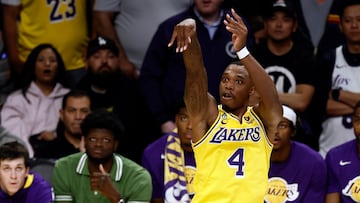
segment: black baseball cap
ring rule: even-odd
[[[283,12],[288,16],[294,19],[296,19],[296,11],[293,4],[288,0],[276,0],[269,9],[265,12],[264,19],[270,18],[274,13],[279,11]]]
[[[103,36],[99,36],[89,42],[88,45],[87,53],[86,57],[88,58],[96,52],[101,49],[107,49],[114,53],[117,57],[119,53],[119,50],[115,43],[112,39]]]

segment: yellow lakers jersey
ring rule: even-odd
[[[218,105],[219,113],[216,120],[204,136],[197,142],[193,144],[194,153],[197,166],[197,171],[195,175],[194,184],[195,196],[191,203],[263,203],[268,183],[268,173],[272,146],[267,137],[265,129],[261,121],[251,107],[248,108],[241,120],[236,116],[223,110],[221,105]]]
[[[67,70],[72,70],[84,67],[84,60],[83,56],[88,42],[86,14],[86,0],[22,0],[22,9],[20,13],[20,22],[18,26],[18,48],[21,61],[25,61],[31,50],[40,43],[51,43],[58,49],[64,61]]]

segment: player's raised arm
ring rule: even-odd
[[[171,47],[176,40],[176,51],[184,53],[183,54],[186,71],[185,91],[184,100],[188,109],[193,127],[192,140],[194,142],[198,141],[205,133],[208,127],[209,117],[213,122],[217,115],[217,109],[215,100],[208,94],[208,83],[207,74],[204,65],[200,45],[197,38],[196,31],[196,22],[192,19],[185,19],[176,26],[169,44]],[[215,112],[209,114],[208,112]]]
[[[237,53],[238,57],[249,73],[256,90],[259,94],[261,98],[258,108],[256,110],[261,118],[264,124],[267,129],[267,134],[271,139],[274,134],[278,124],[282,117],[282,108],[278,96],[277,91],[272,80],[264,70],[263,68],[256,60],[247,50],[245,46],[248,31],[240,16],[236,14],[232,8],[232,16],[228,15],[227,14],[226,19],[224,22],[228,31],[232,32],[232,38],[234,49]]]

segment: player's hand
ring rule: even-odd
[[[240,50],[245,46],[247,37],[248,31],[246,26],[239,15],[233,10],[235,9],[231,9],[232,15],[226,14],[226,18],[224,21],[225,26],[226,24],[226,29],[232,33],[232,40],[234,48],[234,49],[236,52]]]
[[[169,47],[173,45],[176,40],[176,44],[177,42],[176,52],[181,52],[185,51],[191,42],[192,41],[191,39],[196,33],[196,23],[194,19],[189,18],[182,21],[178,24],[175,27],[169,43],[168,46]]]

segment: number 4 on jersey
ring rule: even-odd
[[[245,164],[243,160],[244,156],[244,149],[242,148],[240,148],[236,150],[227,161],[229,167],[233,168],[237,168],[236,174],[235,176],[240,178],[244,176],[243,168],[244,164]]]

